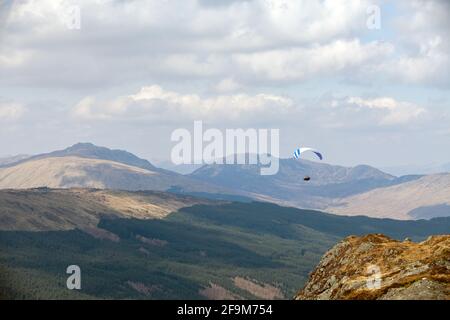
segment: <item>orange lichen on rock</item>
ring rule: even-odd
[[[414,243],[409,240],[401,241],[394,240],[380,234],[370,234],[362,237],[350,236],[340,242],[325,254],[317,267],[310,275],[308,283],[295,297],[295,299],[450,299],[450,235],[432,236],[425,241],[418,243]]]

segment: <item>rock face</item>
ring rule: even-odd
[[[450,235],[432,236],[420,243],[414,243],[407,239],[402,242],[394,240],[380,234],[372,234],[361,237],[351,236],[343,240],[325,254],[317,267],[310,275],[308,283],[294,298],[298,300],[321,299],[387,299],[391,300],[414,299],[450,299]]]

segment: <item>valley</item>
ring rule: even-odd
[[[291,297],[305,283],[309,273],[328,249],[345,236],[381,232],[400,240],[406,237],[416,240],[423,240],[431,234],[444,233],[450,229],[450,218],[413,221],[336,216],[316,211],[291,208],[260,202],[231,202],[201,199],[161,192],[123,192],[102,190],[56,189],[0,190],[1,208],[5,208],[7,203],[13,204],[12,208],[0,211],[0,241],[1,297],[6,298],[26,298],[37,299],[64,297],[72,299],[92,298],[145,299],[209,299],[220,298],[241,299],[260,298],[285,299]],[[78,292],[65,289],[65,268],[71,264],[79,265],[82,271],[82,290]],[[64,223],[55,224],[55,217],[48,216],[50,210],[56,213]],[[35,290],[26,289],[29,284],[35,285]],[[137,210],[136,201],[142,206],[142,211]]]

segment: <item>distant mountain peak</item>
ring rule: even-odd
[[[124,150],[112,149],[106,148],[108,147],[98,146],[89,142],[79,142],[65,149],[56,151],[47,154],[39,155],[42,157],[46,157],[75,156],[113,161],[153,171],[159,169],[154,166],[147,160],[140,158],[133,154]]]
[[[80,142],[62,150],[54,151],[57,152],[67,154],[77,155],[88,156],[96,156],[101,157],[102,155],[103,154],[115,152],[120,150],[113,150],[105,147],[94,145],[93,143],[85,142],[82,143]],[[124,152],[126,151],[122,151],[120,152]],[[53,152],[50,154],[54,154]]]
[[[129,152],[122,150],[111,149],[88,142],[80,142],[62,150],[58,150],[48,153],[40,154],[3,165],[6,166],[10,166],[19,164],[25,162],[40,159],[55,157],[61,157],[74,156],[78,157],[112,161],[153,171],[167,171],[154,166],[147,160],[140,158]]]
[[[64,151],[68,152],[87,151],[108,151],[115,152],[119,151],[120,152],[124,152],[128,153],[128,152],[121,150],[116,150],[108,148],[103,146],[99,146],[89,142],[79,142],[75,144],[62,150],[58,150],[54,152],[60,152]]]
[[[200,191],[218,192],[224,189],[201,182],[171,171],[155,167],[150,162],[124,150],[116,150],[94,145],[90,143],[77,143],[67,148],[38,155],[19,161],[0,166],[0,188],[25,188],[46,186],[56,188],[68,188],[73,187],[130,190],[166,190],[176,186],[188,191]]]
[[[86,142],[79,142],[65,149],[68,150],[73,150],[89,148],[106,148],[104,147],[99,147],[93,144],[94,143]]]

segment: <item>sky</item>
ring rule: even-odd
[[[39,0],[35,1],[0,1],[0,156],[41,153],[64,148],[78,142],[90,142],[107,147],[126,150],[153,161],[168,160],[174,143],[170,140],[171,132],[180,127],[192,130],[194,120],[202,120],[206,128],[276,128],[280,130],[280,154],[288,158],[298,146],[312,146],[322,151],[328,163],[347,165],[367,164],[380,167],[450,162],[450,2],[443,0],[373,1],[277,0],[179,0],[125,1],[100,0],[78,1]]]

